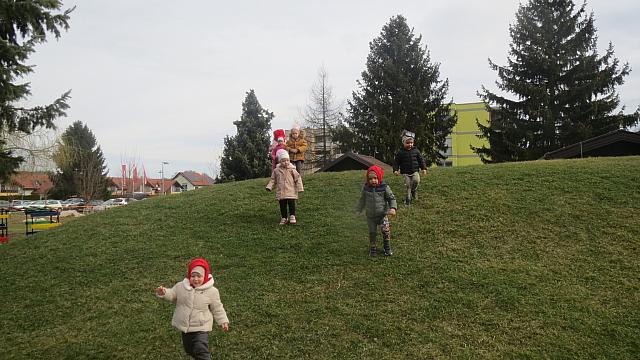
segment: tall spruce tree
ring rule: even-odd
[[[107,188],[108,184],[108,171],[102,151],[90,129],[80,121],[76,121],[66,129],[60,138],[60,142],[53,156],[55,162],[58,168],[57,172],[51,176],[54,186],[50,193],[53,198],[65,198],[76,195],[88,200],[105,198],[108,194]]]
[[[33,72],[33,65],[24,64],[37,44],[46,42],[48,32],[56,38],[60,38],[60,31],[68,29],[69,15],[73,8],[60,13],[61,1],[52,0],[48,1],[23,0],[18,1],[1,0],[0,5],[0,180],[6,180],[18,167],[24,159],[6,148],[6,136],[16,132],[29,133],[38,127],[54,128],[54,119],[66,115],[65,111],[68,107],[67,103],[69,92],[65,93],[50,105],[27,108],[19,104],[30,96],[30,87],[28,82],[19,83],[20,79]]]
[[[500,162],[538,159],[547,152],[623,127],[629,127],[637,122],[637,115],[626,115],[621,112],[614,113],[619,104],[619,98],[614,88],[623,83],[630,70],[628,64],[621,65],[615,57],[611,42],[603,57],[598,55],[596,30],[592,13],[587,15],[584,2],[576,11],[572,0],[530,0],[527,4],[521,5],[516,15],[515,25],[510,26],[511,42],[507,66],[499,66],[489,59],[490,67],[498,73],[497,87],[504,92],[514,94],[514,100],[490,91],[483,86],[479,94],[491,109],[492,116],[489,126],[478,124],[482,132],[481,137],[488,139],[490,147],[474,148],[485,162]]]
[[[370,42],[370,52],[367,58],[366,69],[362,74],[362,81],[357,82],[358,90],[353,92],[353,99],[347,102],[349,116],[346,120],[348,127],[340,126],[336,138],[341,140],[350,139],[351,150],[375,157],[388,163],[392,162],[397,151],[401,145],[401,133],[405,129],[416,133],[416,145],[423,153],[429,164],[443,158],[442,152],[446,149],[445,141],[456,122],[456,117],[451,115],[450,103],[445,103],[448,87],[448,80],[440,81],[439,64],[431,62],[427,48],[421,46],[421,36],[416,37],[403,16],[399,15],[392,18],[383,28],[379,37]],[[340,147],[345,150],[345,143]]]
[[[238,133],[234,136],[226,136],[224,140],[225,145],[221,161],[221,168],[220,181],[226,181],[243,180],[271,176],[271,163],[269,151],[271,121],[274,116],[272,112],[262,108],[253,90],[249,90],[242,105],[242,114],[240,120],[234,122]]]

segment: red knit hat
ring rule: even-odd
[[[370,166],[367,170],[366,177],[367,183],[368,181],[368,174],[372,171],[376,173],[379,185],[380,183],[381,185],[384,174],[383,170],[379,166],[373,165],[374,166]]]
[[[283,140],[286,140],[286,135],[284,130],[282,129],[278,129],[276,130],[275,130],[273,134],[274,134],[274,138],[276,141],[280,138],[283,138]]]
[[[190,282],[191,277],[191,273],[194,268],[198,266],[202,267],[205,269],[205,273],[203,279],[203,284],[207,283],[209,281],[210,269],[208,262],[203,258],[196,258],[191,261],[188,267],[187,278]],[[192,283],[192,287],[194,287]]]

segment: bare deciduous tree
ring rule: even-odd
[[[16,132],[10,133],[4,132],[0,132],[5,149],[10,151],[16,156],[22,157],[25,160],[20,164],[19,171],[51,171],[55,170],[56,166],[52,159],[59,133],[55,130],[43,128],[36,128],[32,133]]]
[[[336,105],[331,87],[328,80],[328,75],[323,65],[318,72],[318,79],[313,85],[310,92],[309,102],[306,107],[303,116],[304,121],[306,126],[313,129],[319,129],[323,146],[321,154],[315,153],[309,161],[316,164],[321,163],[323,167],[330,158],[331,149],[327,149],[327,141],[332,137],[333,131],[340,122],[342,115],[341,111],[343,104]]]

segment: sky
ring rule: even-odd
[[[394,15],[402,15],[429,51],[432,61],[440,64],[440,78],[449,80],[449,98],[457,103],[478,102],[476,94],[483,84],[495,92],[496,73],[488,68],[488,58],[500,65],[506,65],[510,41],[508,26],[514,23],[519,1],[497,0],[486,2],[471,0],[381,0],[269,1],[153,0],[63,1],[63,8],[77,7],[71,14],[70,29],[57,40],[51,36],[47,43],[39,46],[27,62],[36,68],[25,80],[31,83],[30,105],[47,105],[67,90],[71,90],[70,110],[56,123],[61,132],[74,121],[81,121],[91,129],[104,153],[111,176],[120,176],[122,163],[137,163],[145,168],[149,178],[159,178],[161,169],[167,178],[178,172],[191,170],[217,176],[225,137],[237,134],[233,122],[239,120],[246,93],[253,88],[261,105],[273,113],[272,128],[289,129],[301,116],[321,67],[326,70],[335,101],[340,103],[350,99],[366,66],[369,44]],[[631,66],[632,72],[617,90],[626,112],[633,112],[640,104],[640,27],[637,22],[640,6],[638,0],[590,0],[586,10],[594,13],[600,56],[611,41],[617,58]]]

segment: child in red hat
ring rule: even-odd
[[[278,160],[276,155],[277,151],[281,149],[288,150],[286,146],[286,135],[284,129],[278,129],[274,131],[274,141],[272,144],[271,148],[272,170],[274,170],[278,164]]]
[[[384,174],[383,170],[378,166],[375,165],[368,168],[366,175],[366,182],[362,188],[361,195],[357,209],[359,213],[366,209],[366,214],[369,231],[370,248],[369,255],[374,257],[377,253],[376,241],[377,237],[377,227],[380,226],[383,237],[384,256],[389,256],[393,255],[390,245],[390,223],[387,215],[395,215],[397,207],[397,203],[394,195],[389,186],[382,181]]]
[[[176,307],[172,320],[172,325],[181,331],[183,346],[187,354],[196,359],[210,359],[208,339],[208,333],[212,330],[214,320],[225,332],[229,330],[229,321],[219,295],[218,289],[213,286],[214,280],[211,274],[208,262],[203,258],[196,258],[189,263],[187,277],[169,289],[162,286],[157,287],[155,291],[157,296],[164,299],[175,303]]]

